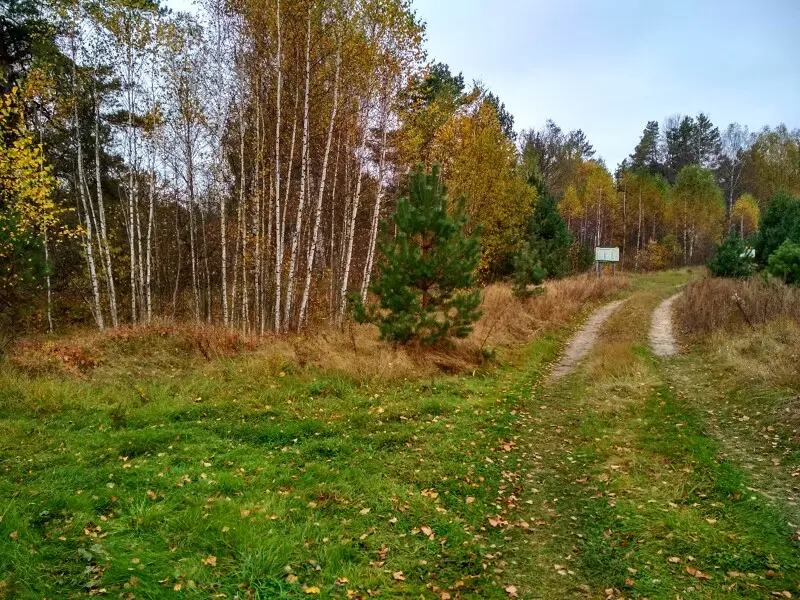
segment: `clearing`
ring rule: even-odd
[[[80,598],[92,595],[114,598],[538,598],[787,598],[800,596],[800,549],[796,505],[798,438],[780,424],[777,408],[800,390],[759,382],[758,405],[712,345],[692,345],[685,354],[661,360],[648,348],[652,312],[691,277],[684,271],[632,277],[632,288],[604,307],[600,322],[570,372],[555,380],[549,377],[574,326],[543,333],[498,367],[463,375],[372,382],[288,362],[265,362],[245,354],[184,368],[168,361],[157,369],[120,371],[114,379],[76,375],[22,373],[6,365],[0,372],[0,598]],[[776,484],[768,489],[753,464],[774,467]]]

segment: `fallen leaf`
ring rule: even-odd
[[[704,579],[708,580],[712,578],[707,574],[694,567],[695,566],[688,565],[686,568],[686,572],[691,575],[699,579]]]
[[[433,530],[428,526],[426,525],[421,527],[421,532],[431,540],[435,538],[434,537]]]
[[[475,502],[475,498],[473,497],[466,497],[466,498],[465,502],[468,504],[474,503]]]
[[[18,538],[18,532],[16,531],[14,531],[10,533],[9,537],[13,540],[17,540]]]
[[[667,559],[668,562],[674,564],[682,562],[680,558],[676,556],[672,556]]]
[[[298,577],[291,573],[287,575],[286,579],[287,583],[293,584],[298,582]]]
[[[519,597],[517,592],[517,588],[513,585],[509,585],[504,588],[504,589],[509,595],[510,597],[515,598]]]
[[[397,580],[398,581],[405,581],[406,579],[402,571],[396,571],[398,572],[393,572],[392,575],[393,579]]]
[[[306,594],[319,594],[321,590],[320,589],[320,588],[316,586],[312,586],[310,587],[306,587],[302,588],[303,592]]]
[[[359,512],[359,514],[364,515],[368,514],[371,510],[371,508],[367,507],[368,508],[361,509]]]
[[[207,558],[202,561],[203,564],[207,566],[215,567],[216,565],[217,560],[216,556],[210,554]]]

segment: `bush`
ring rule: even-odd
[[[529,224],[529,249],[534,251],[541,268],[545,273],[542,278],[547,277],[553,279],[564,277],[570,269],[569,252],[573,239],[565,222],[559,211],[556,199],[545,189],[538,195]]]
[[[794,198],[782,190],[771,196],[768,208],[760,215],[759,233],[756,245],[758,262],[762,265],[766,266],[770,257],[787,239],[800,244],[800,198]]]
[[[420,166],[410,176],[410,195],[400,199],[393,218],[397,236],[392,240],[384,233],[379,246],[380,257],[370,290],[378,299],[378,305],[364,306],[358,298],[354,301],[355,317],[358,322],[377,324],[382,339],[405,343],[417,341],[424,345],[434,345],[449,337],[466,337],[472,330],[472,325],[480,316],[480,292],[476,286],[475,271],[480,260],[479,234],[467,235],[463,232],[466,221],[462,200],[452,215],[447,210],[446,186],[439,181],[439,170],[436,165],[428,176]]]
[[[526,243],[520,253],[515,257],[514,264],[514,280],[512,288],[512,293],[519,298],[525,298],[540,294],[544,291],[544,287],[539,287],[543,282],[547,274],[546,270],[542,266],[539,254],[529,243]],[[530,285],[536,286],[531,290]]]
[[[717,247],[713,257],[708,261],[707,266],[713,275],[717,277],[742,278],[747,277],[753,272],[754,266],[753,259],[749,256],[744,242],[736,232],[731,232],[724,242]]]
[[[677,305],[674,313],[681,330],[687,334],[706,333],[717,330],[726,331],[736,331],[744,328],[774,321],[791,320],[800,323],[800,289],[795,286],[787,286],[777,279],[755,275],[747,279],[735,279],[707,277],[691,283],[687,285],[683,294],[677,301]]]
[[[795,243],[788,239],[768,258],[768,264],[766,269],[769,274],[782,279],[788,284],[793,285],[800,285],[800,243]]]

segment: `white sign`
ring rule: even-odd
[[[610,248],[596,247],[595,250],[595,260],[598,262],[619,262],[619,248],[617,247]]]

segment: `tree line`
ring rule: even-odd
[[[218,323],[253,333],[299,330],[314,320],[344,321],[353,295],[364,303],[380,258],[381,238],[396,236],[395,199],[408,194],[407,174],[417,165],[439,165],[452,211],[463,197],[465,234],[480,232],[479,278],[485,282],[525,271],[552,278],[586,266],[594,245],[620,245],[625,267],[641,269],[702,262],[727,229],[751,232],[777,189],[800,194],[800,133],[779,125],[753,134],[735,123],[720,131],[705,114],[649,122],[632,154],[611,173],[581,130],[565,132],[550,120],[541,128],[515,132],[513,116],[494,92],[441,64],[425,62],[423,25],[407,0],[207,0],[193,13],[170,12],[153,0],[8,0],[0,10],[0,61],[2,161],[0,165],[0,297],[4,329],[48,329],[92,321],[100,329],[125,323],[148,323],[160,317]]]

